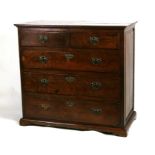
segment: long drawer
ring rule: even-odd
[[[22,51],[22,64],[24,68],[32,68],[49,69],[53,69],[72,70],[87,71],[108,72],[119,72],[120,70],[120,52],[117,50],[105,50],[101,49],[95,50],[89,49],[85,50],[79,49],[74,49],[63,50],[65,49],[58,50],[42,48],[33,48],[35,49],[24,48]]]
[[[47,94],[41,95],[43,94],[39,94],[25,93],[23,97],[25,102],[24,107],[24,117],[32,119],[44,120],[49,121],[53,120],[69,122],[80,122],[88,124],[98,124],[105,125],[116,126],[119,124],[120,120],[120,108],[119,104],[106,104],[103,102],[99,101],[87,100],[80,98],[68,96],[47,95]]]
[[[23,72],[22,76],[23,78],[23,89],[26,91],[44,93],[58,94],[61,95],[61,94],[66,95],[72,95],[89,96],[96,97],[109,98],[113,98],[117,99],[120,98],[120,79],[118,75],[112,74],[96,73],[74,72],[48,72],[40,71],[36,72],[35,71],[31,72]]]

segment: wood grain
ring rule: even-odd
[[[23,118],[19,121],[21,125],[39,125],[55,127],[68,128],[83,130],[95,130],[101,132],[111,133],[120,136],[127,136],[127,132],[131,124],[136,117],[136,113],[134,110],[134,32],[134,24],[126,25],[81,25],[79,24],[69,25],[41,24],[40,22],[35,24],[15,24],[18,28],[20,65],[21,75],[22,99]]]

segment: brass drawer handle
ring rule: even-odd
[[[77,79],[75,77],[71,76],[66,76],[65,79],[68,83],[71,83],[75,81]]]
[[[46,56],[39,56],[39,59],[40,63],[47,63],[48,59]]]
[[[94,64],[101,64],[102,62],[102,58],[96,58],[92,57],[91,59],[91,63]]]
[[[74,58],[74,54],[68,53],[67,53],[64,55],[67,61],[69,61],[73,59]]]
[[[48,84],[48,79],[41,79],[40,82],[41,84],[46,85]]]
[[[50,105],[46,104],[40,104],[41,109],[46,110],[48,110],[50,107]]]
[[[95,89],[96,90],[101,88],[102,87],[102,83],[101,82],[93,81],[95,82],[91,82],[91,84],[90,84],[92,89]]]
[[[75,103],[72,101],[66,101],[66,105],[69,107],[73,107]]]
[[[91,112],[94,114],[98,115],[102,113],[102,109],[100,108],[91,108]]]
[[[95,36],[90,36],[89,39],[90,43],[94,45],[95,45],[99,42],[99,38]]]
[[[48,36],[46,35],[39,35],[39,41],[42,43],[44,43],[48,41]]]

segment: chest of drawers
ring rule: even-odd
[[[110,24],[72,23],[38,22],[30,22],[32,23],[20,24],[15,24],[18,28],[20,64],[21,76],[22,97],[23,117],[20,121],[21,125],[36,125],[85,130],[93,130],[105,133],[110,133],[121,136],[127,136],[127,132],[136,115],[134,108],[134,27],[135,23],[131,24],[121,25]]]

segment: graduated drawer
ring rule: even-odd
[[[77,49],[69,50],[56,50],[50,49],[52,50],[42,48],[38,49],[36,48],[34,49],[23,49],[22,52],[22,59],[21,57],[23,67],[26,68],[30,68],[51,69],[76,70],[85,71],[89,71],[110,72],[119,72],[120,70],[120,52],[117,50],[105,50],[101,49],[95,50],[89,49],[85,50],[81,49],[82,50]]]
[[[119,31],[113,30],[87,30],[83,31],[76,31],[71,33],[70,36],[70,43],[71,47],[80,48],[97,48],[114,49],[119,49],[120,47],[120,35]]]
[[[36,46],[51,47],[55,48],[60,47],[67,47],[69,40],[69,34],[67,32],[60,29],[52,29],[36,28],[28,28],[24,29],[24,27],[20,32],[20,42],[21,46]]]
[[[38,72],[25,72],[22,74],[23,84],[23,88],[25,91],[43,93],[47,93],[63,95],[70,95],[87,96],[109,98],[119,99],[120,97],[120,80],[119,76],[114,74],[94,73],[74,72],[45,72],[42,71]]]
[[[42,120],[53,121],[57,120],[58,121],[86,123],[87,124],[97,124],[115,126],[119,125],[120,119],[120,108],[119,104],[108,104],[110,103],[105,104],[104,102],[100,101],[87,100],[80,98],[68,96],[63,96],[49,95],[43,94],[45,95],[39,94],[40,95],[34,94],[24,94],[23,98],[24,100],[24,117],[26,118]]]

